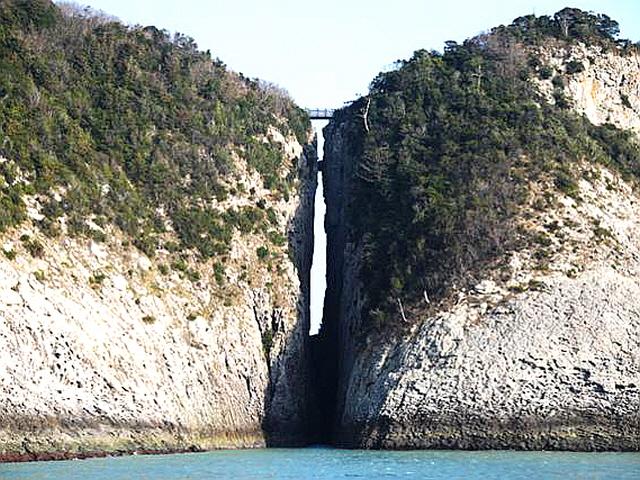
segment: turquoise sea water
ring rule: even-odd
[[[342,450],[326,448],[303,449],[280,449],[219,451],[207,453],[156,456],[138,456],[69,461],[0,465],[0,479],[5,480],[125,480],[135,479],[172,480],[229,479],[234,480],[257,479],[394,479],[501,479],[505,480],[524,479],[615,479],[619,480],[640,479],[640,453],[585,453],[496,451],[484,452],[438,451],[412,451],[406,452]]]

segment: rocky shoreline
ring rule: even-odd
[[[386,418],[380,419],[373,425],[366,424],[360,425],[344,426],[334,445],[341,448],[356,448],[394,450],[413,450],[424,449],[447,450],[501,450],[534,451],[612,452],[640,452],[640,426],[637,422],[632,425],[622,421],[604,428],[611,421],[607,416],[573,417],[550,419],[546,422],[539,418],[514,418],[501,420],[481,418],[471,418],[439,419],[431,416],[427,418],[415,418],[412,425],[400,424]]]
[[[75,460],[82,460],[96,458],[119,457],[133,455],[158,455],[205,452],[205,450],[194,448],[189,449],[173,449],[158,450],[144,449],[132,451],[121,451],[111,452],[101,451],[79,452],[77,453],[65,451],[53,452],[0,454],[0,463],[14,463],[60,461]]]

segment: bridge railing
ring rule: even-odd
[[[306,109],[305,110],[311,119],[330,119],[334,116],[335,109],[328,109]]]

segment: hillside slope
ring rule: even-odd
[[[209,448],[299,444],[306,441],[308,409],[307,349],[309,282],[316,161],[308,119],[281,91],[271,85],[241,77],[197,48],[192,39],[149,27],[129,28],[101,14],[66,6],[62,10],[48,1],[11,1],[0,3],[0,303],[0,459],[53,458],[111,452],[196,450]]]
[[[337,344],[337,360],[325,367],[335,379],[336,398],[334,440],[340,445],[383,448],[639,449],[640,427],[640,311],[638,307],[639,229],[637,182],[640,171],[640,151],[637,137],[640,108],[638,47],[617,39],[617,23],[605,16],[567,8],[552,17],[523,17],[463,43],[448,42],[443,54],[421,51],[373,81],[369,95],[340,111],[325,131],[325,193],[327,216],[329,286],[322,334],[324,342]]]

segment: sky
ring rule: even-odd
[[[516,17],[532,13],[537,15],[550,14],[569,6],[606,14],[619,21],[623,37],[636,41],[640,40],[640,0],[523,0],[323,0],[314,2],[301,0],[74,0],[115,16],[127,24],[153,25],[174,32],[178,31],[194,38],[202,50],[208,50],[235,71],[275,83],[287,90],[300,106],[312,108],[338,107],[362,94],[366,94],[370,82],[378,72],[389,68],[396,60],[409,58],[416,49],[441,49],[446,40],[461,41],[496,26],[509,23]]]
[[[500,24],[508,24],[516,17],[529,14],[549,15],[567,6],[609,15],[621,24],[621,37],[640,41],[640,0],[575,0],[570,2],[553,0],[323,0],[315,2],[298,0],[75,0],[80,4],[89,6],[115,16],[127,24],[153,25],[193,37],[202,50],[208,50],[235,71],[272,82],[287,90],[300,106],[311,108],[336,108],[367,92],[369,83],[379,72],[391,68],[396,60],[409,58],[417,49],[441,50],[446,40],[462,41]],[[316,197],[315,235],[316,243],[312,270],[311,305],[312,334],[317,331],[322,314],[325,268],[325,238],[322,234],[324,211],[322,195]],[[315,130],[321,130],[322,124],[314,121]]]

